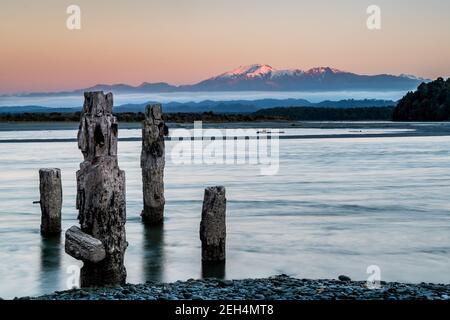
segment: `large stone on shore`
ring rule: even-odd
[[[84,161],[80,165],[80,169],[77,173],[77,208],[79,212],[78,218],[83,232],[102,242],[105,252],[105,258],[98,262],[83,260],[84,264],[81,270],[81,287],[125,284],[126,270],[124,264],[124,256],[127,245],[125,229],[126,217],[125,182],[125,172],[119,169],[117,158],[118,126],[116,117],[112,115],[113,99],[111,92],[105,95],[101,92],[86,92],[78,135],[78,145],[84,157]]]
[[[225,260],[226,253],[225,251],[226,229],[226,205],[225,188],[222,186],[218,186],[214,187],[210,187],[205,189],[202,213],[202,217],[200,225],[200,237],[202,244],[202,261],[221,261]]]
[[[61,233],[61,220],[62,198],[62,194],[61,173],[59,168],[44,168],[39,170],[40,186],[40,201],[39,201],[41,209],[41,225],[40,229],[42,235],[55,235]]]
[[[151,224],[158,224],[163,222],[165,201],[164,192],[165,145],[164,136],[168,135],[168,130],[162,118],[162,109],[160,104],[146,105],[145,116],[145,120],[143,121],[142,136],[141,167],[142,171],[143,191],[143,199],[144,207],[141,215],[144,223]]]

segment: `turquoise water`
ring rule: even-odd
[[[320,139],[280,139],[280,167],[277,175],[261,176],[259,167],[248,165],[176,165],[168,155],[166,169],[166,219],[163,227],[150,229],[143,226],[139,216],[142,207],[141,180],[139,163],[140,145],[139,141],[120,141],[119,146],[119,166],[126,171],[127,195],[127,234],[129,245],[126,253],[127,281],[133,283],[149,280],[170,281],[201,277],[211,273],[228,278],[261,277],[283,273],[303,278],[334,278],[343,273],[357,280],[367,280],[366,268],[372,264],[380,267],[382,280],[413,282],[450,282],[450,153],[450,136],[403,136],[400,130],[396,137],[363,137]],[[75,142],[22,143],[1,143],[0,164],[0,296],[4,298],[40,294],[66,289],[68,266],[79,263],[64,253],[64,239],[42,239],[39,233],[40,207],[31,203],[39,198],[38,169],[42,167],[60,167],[62,172],[64,198],[63,209],[63,230],[76,224],[75,196],[76,190],[75,174],[82,157]],[[204,187],[221,184],[227,188],[227,261],[222,270],[201,269],[199,227]],[[51,138],[74,133],[71,129],[35,133]],[[18,136],[26,134],[5,131],[0,133],[0,140]],[[138,131],[120,130],[119,136],[138,135]],[[177,141],[169,141],[166,146],[169,155]]]

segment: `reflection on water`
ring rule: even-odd
[[[224,279],[226,274],[226,261],[214,262],[208,262],[202,261],[202,278],[211,278]]]
[[[60,280],[61,258],[62,243],[61,242],[61,235],[53,235],[55,236],[48,237],[42,236],[41,239],[40,264],[41,275],[40,284],[43,292],[48,291],[49,288],[56,288]]]
[[[142,223],[143,229],[143,260],[144,279],[145,281],[162,282],[163,278],[163,271],[165,267],[164,262],[164,225],[162,224],[154,226],[149,226]]]

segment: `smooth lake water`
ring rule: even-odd
[[[145,228],[139,217],[142,207],[141,174],[139,164],[141,143],[137,141],[119,141],[119,165],[126,173],[127,203],[127,238],[129,245],[126,254],[127,281],[133,283],[151,280],[164,282],[213,275],[229,278],[263,277],[283,273],[302,278],[335,278],[342,273],[358,280],[367,280],[366,268],[372,264],[380,267],[382,280],[409,282],[450,282],[450,135],[404,136],[404,125],[377,125],[360,123],[320,128],[322,134],[344,134],[353,133],[370,134],[370,130],[397,132],[399,136],[387,137],[358,136],[342,138],[280,139],[280,171],[274,176],[261,175],[259,166],[245,164],[241,165],[178,165],[168,156],[165,173],[166,205],[164,227]],[[63,206],[63,230],[78,224],[75,203],[76,188],[75,173],[82,158],[75,142],[15,142],[0,144],[0,297],[7,298],[48,293],[66,288],[68,266],[79,263],[64,253],[64,239],[45,239],[40,236],[40,207],[31,203],[39,198],[38,169],[42,167],[59,167],[62,171],[64,201]],[[214,269],[202,267],[200,253],[199,226],[204,188],[212,185],[225,185],[227,194],[227,260],[225,266]],[[33,131],[0,131],[0,140],[16,139],[72,137],[77,132],[71,128],[43,131],[34,127]],[[120,129],[119,137],[139,137],[139,129]],[[439,133],[443,126],[448,129],[448,124],[422,125]],[[307,135],[315,129],[306,127],[294,133]],[[168,154],[178,141],[167,141]]]

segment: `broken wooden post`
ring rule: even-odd
[[[73,226],[66,231],[65,250],[68,254],[75,258],[79,260],[88,261],[94,263],[102,261],[106,256],[105,247],[101,241],[85,233],[79,228],[75,226]]]
[[[215,187],[210,187],[205,189],[202,213],[202,217],[200,225],[200,237],[202,244],[202,261],[221,261],[225,260],[226,221],[226,206],[225,189],[222,185]]]
[[[41,209],[41,225],[40,229],[42,235],[55,235],[61,233],[61,220],[62,198],[61,174],[60,169],[54,168],[45,168],[39,170],[40,186],[40,201],[39,201]]]
[[[164,178],[165,156],[165,147],[164,136],[168,135],[168,129],[162,118],[162,109],[160,104],[146,105],[145,116],[145,120],[143,121],[141,161],[143,188],[143,197],[144,207],[141,215],[144,223],[151,224],[158,224],[163,222],[165,200],[164,195]]]
[[[66,233],[66,240],[69,244],[66,252],[76,258],[83,260],[80,283],[82,287],[124,284],[126,279],[126,270],[124,264],[124,256],[127,246],[125,229],[126,215],[125,186],[125,172],[119,169],[117,158],[118,125],[116,117],[112,115],[113,99],[111,92],[106,95],[101,92],[88,92],[84,94],[85,100],[82,112],[78,136],[78,145],[84,157],[84,161],[80,165],[80,169],[77,173],[77,208],[80,212],[78,217],[82,232],[98,240],[104,245],[105,258],[100,260],[102,256],[98,241],[95,245],[92,240],[72,229]],[[83,249],[94,245],[96,254],[86,254]],[[74,245],[78,241],[83,243]]]

